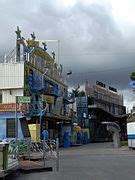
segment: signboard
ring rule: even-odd
[[[135,79],[134,81],[130,81],[129,84],[132,88],[135,88]]]
[[[103,83],[98,81],[96,81],[96,84],[104,88],[107,86]]]
[[[0,112],[8,112],[9,111],[10,112],[14,112],[15,110],[15,103],[8,103],[6,104],[0,104]]]
[[[31,102],[31,98],[28,96],[18,96],[17,98],[17,102],[20,103],[30,103]]]
[[[26,117],[28,113],[29,115],[30,110],[29,107],[29,103],[19,103],[18,106],[18,110],[21,114],[23,117],[25,115]]]
[[[1,102],[0,107],[0,112],[15,112],[16,106],[16,104],[14,103],[10,103],[2,104]],[[18,112],[22,112],[23,110],[23,112],[27,110],[28,112],[28,107],[29,107],[27,103],[23,104],[24,103],[21,103],[17,104],[17,110]]]

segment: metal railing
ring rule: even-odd
[[[18,149],[14,146],[12,146],[12,141],[11,144],[8,142],[1,142],[0,153],[0,172],[7,172],[9,170],[15,169],[19,166],[18,157],[17,159]]]
[[[7,169],[11,169],[16,167],[19,166],[18,155],[18,149],[14,143],[14,147],[12,143],[12,141],[9,145],[8,150],[8,164]]]
[[[52,166],[57,170],[55,171],[59,171],[59,142],[58,138],[55,140],[50,139],[46,140],[45,139],[39,142],[32,142],[30,138],[26,138],[26,139],[18,141],[18,146],[15,142],[15,140],[10,141],[9,147],[8,150],[8,168],[12,168],[14,166],[20,165],[20,167],[28,161],[31,162],[37,162],[39,168],[40,167],[47,167],[47,163],[50,162],[54,163],[53,164]],[[31,168],[33,167],[28,167]]]

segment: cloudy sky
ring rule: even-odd
[[[135,1],[133,0],[55,0],[25,0],[21,1],[15,0],[0,0],[0,22],[1,26],[0,31],[0,56],[7,53],[15,47],[15,40],[16,36],[14,32],[17,25],[21,28],[24,37],[29,38],[31,32],[35,32],[37,39],[45,40],[48,39],[56,39],[60,40],[60,44],[59,63],[63,64],[65,72],[72,68],[73,73],[69,80],[71,85],[80,83],[82,85],[87,78],[91,84],[97,80],[102,81],[108,85],[111,85],[117,88],[125,94],[125,104],[132,105],[134,97],[133,97],[131,88],[129,86],[129,72],[135,71]],[[58,49],[58,44],[54,42],[52,43],[48,43],[48,49],[55,50],[57,55]]]

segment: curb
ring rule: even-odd
[[[25,174],[27,174],[39,172],[48,172],[53,171],[53,168],[51,167],[45,167],[43,168],[32,168],[34,169],[26,168],[20,168],[20,173]]]

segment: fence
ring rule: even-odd
[[[19,168],[19,164],[17,156],[18,152],[17,148],[13,148],[13,146],[11,146],[11,144],[7,142],[1,142],[0,145],[0,177],[3,177],[8,174],[12,171],[17,169]]]
[[[7,174],[13,170],[20,169],[31,169],[31,170],[35,168],[48,168],[47,163],[49,161],[53,162],[53,167],[55,167],[57,172],[58,170],[59,172],[59,141],[58,139],[54,140],[45,140],[38,142],[32,142],[30,138],[29,138],[19,141],[18,142],[18,146],[14,140],[10,141],[10,143],[1,143],[0,146],[0,177],[4,177]]]
[[[54,167],[56,163],[56,170],[59,171],[59,141],[58,139],[54,140],[48,139],[50,140],[43,140],[39,142],[32,142],[30,138],[24,140],[19,143],[19,158],[20,166],[23,167],[31,168],[38,167],[38,168],[43,167],[47,167],[47,166],[46,162],[50,161],[54,161],[53,165]]]

